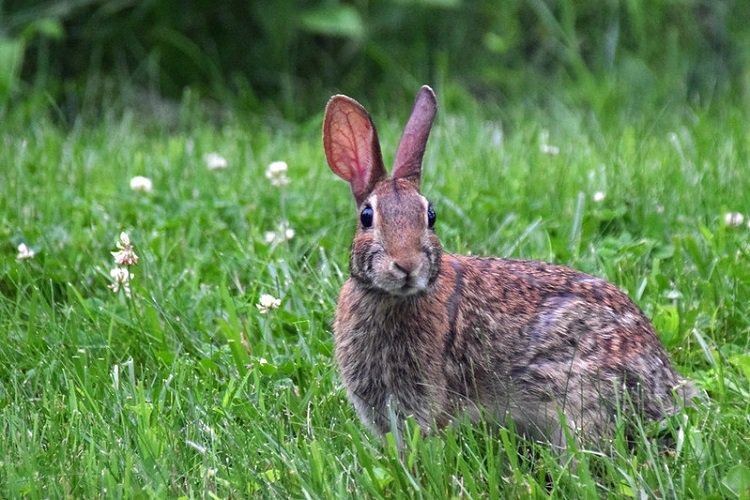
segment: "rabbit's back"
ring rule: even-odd
[[[483,401],[502,401],[500,408],[511,413],[520,425],[541,426],[539,413],[549,420],[545,425],[554,427],[563,413],[571,426],[594,435],[606,435],[620,404],[649,418],[659,419],[675,411],[683,401],[695,395],[695,389],[675,372],[650,322],[627,295],[606,281],[568,268],[536,261],[450,256],[445,260],[461,277],[462,298],[447,338],[446,356],[457,361],[448,365],[463,367],[462,378],[470,380],[474,374],[483,381],[467,385],[492,391],[484,395],[474,391]],[[466,360],[479,358],[469,363],[482,369],[467,368]]]

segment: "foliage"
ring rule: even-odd
[[[750,34],[744,27],[750,15],[750,4],[733,0],[585,0],[479,0],[361,0],[350,2],[319,0],[184,2],[176,0],[37,0],[0,3],[0,62],[9,43],[15,43],[27,27],[42,19],[62,28],[61,36],[35,36],[12,50],[25,52],[24,79],[45,90],[76,114],[87,99],[99,102],[112,92],[103,79],[133,84],[179,100],[187,86],[219,100],[234,96],[242,106],[257,110],[271,101],[287,116],[302,117],[319,108],[322,99],[338,89],[400,104],[410,100],[412,89],[420,83],[457,81],[477,95],[492,99],[546,92],[551,85],[571,82],[584,100],[599,86],[608,87],[616,100],[639,100],[642,96],[710,99],[715,93],[732,89],[747,93]],[[6,63],[0,66],[6,80],[18,70]]]
[[[628,110],[597,114],[551,99],[544,109],[520,105],[440,114],[425,159],[425,191],[438,211],[437,230],[448,251],[498,254],[562,262],[610,279],[628,292],[655,321],[678,369],[709,392],[708,404],[657,426],[644,424],[631,447],[618,435],[608,456],[578,449],[575,470],[545,446],[525,442],[510,429],[461,422],[438,436],[421,436],[412,425],[403,454],[368,434],[357,420],[336,378],[329,327],[338,289],[345,278],[348,247],[355,219],[347,187],[325,168],[317,122],[295,126],[229,117],[216,127],[200,109],[185,103],[169,127],[147,120],[138,112],[102,117],[94,127],[79,121],[60,127],[33,106],[5,115],[0,139],[0,332],[0,497],[160,497],[169,496],[268,497],[671,497],[747,496],[750,448],[747,438],[750,271],[750,227],[725,222],[724,212],[749,212],[747,110],[716,102],[708,109],[680,105],[633,116]],[[119,232],[127,231],[140,259],[133,271],[131,299],[106,287]],[[402,121],[377,116],[386,156],[391,156]],[[288,162],[289,186],[273,186],[264,175],[265,166],[277,159]],[[271,242],[264,236],[285,219],[296,232],[292,238]],[[153,179],[153,192],[132,191],[128,181],[138,174]],[[209,170],[203,155],[216,152],[226,159],[226,169]],[[263,315],[256,305],[266,292],[282,301]],[[36,252],[33,258],[18,261],[15,248],[23,242]],[[661,433],[672,440],[669,446],[654,438]]]

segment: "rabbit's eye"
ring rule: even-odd
[[[373,209],[367,205],[362,211],[360,215],[360,219],[361,223],[364,228],[368,228],[372,226],[373,220]]]
[[[429,228],[433,228],[436,221],[436,213],[431,204],[428,207],[427,213],[428,225]]]

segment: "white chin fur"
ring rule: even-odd
[[[380,289],[392,295],[405,297],[417,294],[426,290],[428,282],[426,277],[421,276],[410,279],[409,283],[405,283],[404,279],[395,279],[377,280],[373,283]]]

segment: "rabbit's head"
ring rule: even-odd
[[[350,269],[352,277],[364,285],[392,295],[407,296],[421,293],[429,289],[438,276],[441,253],[441,246],[434,232],[435,212],[427,199],[420,194],[421,166],[427,140],[436,111],[436,101],[433,91],[424,85],[417,96],[414,107],[401,139],[396,155],[392,176],[388,178],[383,162],[375,125],[366,110],[355,100],[342,95],[332,97],[326,107],[323,129],[323,140],[326,157],[331,170],[349,183],[357,206],[359,220],[350,258]]]

